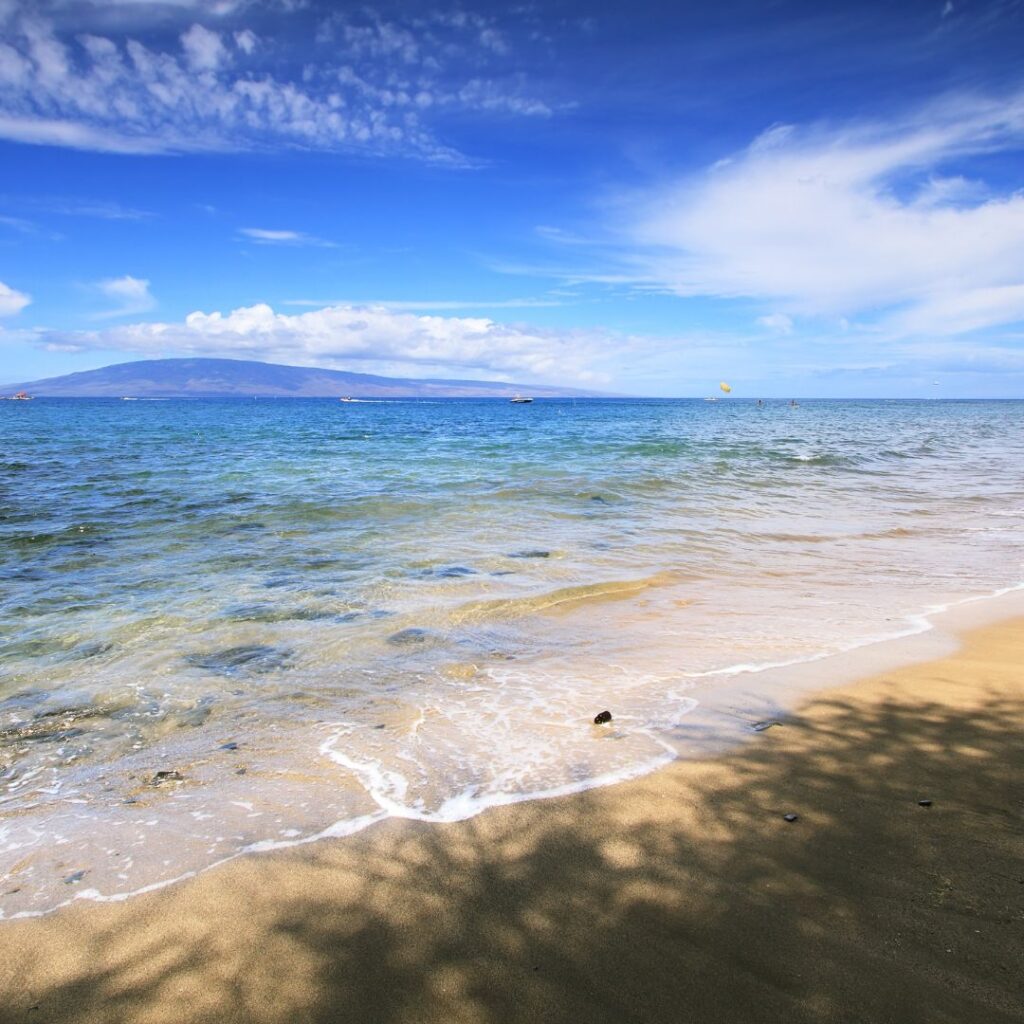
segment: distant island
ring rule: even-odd
[[[135,361],[39,380],[0,385],[0,394],[7,395],[23,391],[34,397],[227,398],[244,397],[291,398],[424,398],[481,397],[510,398],[518,393],[543,398],[566,397],[601,397],[600,393],[570,388],[471,380],[419,379],[395,378],[309,367],[303,367],[242,360],[206,358],[179,358]]]

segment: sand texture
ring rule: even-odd
[[[322,842],[279,855],[242,858],[182,884],[119,904],[79,904],[48,917],[0,924],[0,1022],[267,1022],[435,1023],[578,1022],[582,1024],[800,1022],[999,1024],[1024,1021],[1024,625],[1018,621],[973,632],[958,655],[815,695],[784,720],[726,756],[684,761],[638,781],[561,799],[514,805],[445,827],[392,820],[349,839]]]

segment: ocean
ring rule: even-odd
[[[851,650],[926,628],[934,611],[1022,586],[1024,572],[1024,403],[965,401],[755,401],[729,397],[716,402],[693,400],[423,400],[338,403],[332,400],[46,400],[0,403],[0,918],[44,912],[75,898],[121,899],[240,854],[351,833],[389,815],[452,821],[492,805],[586,788],[645,773],[686,751],[689,723],[728,681],[815,661],[823,665]]]

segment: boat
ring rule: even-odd
[[[533,398],[528,396],[523,396],[519,394],[514,394],[509,401],[513,404],[525,404],[533,402]]]
[[[13,397],[12,395],[12,400],[16,400],[25,401],[32,400],[32,396],[30,396],[27,392],[23,391],[19,391]]]
[[[340,397],[339,401],[346,403],[352,403],[358,400],[350,396]]]

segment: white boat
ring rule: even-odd
[[[515,394],[510,399],[511,404],[525,404],[533,402],[533,397],[523,396],[519,394]]]

